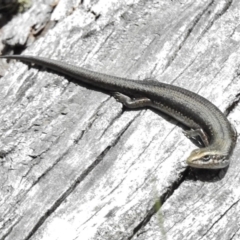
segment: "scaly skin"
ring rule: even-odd
[[[77,82],[84,83],[94,86],[100,89],[108,90],[113,94],[115,98],[129,108],[136,108],[147,107],[156,109],[169,115],[187,126],[190,130],[185,132],[185,135],[190,138],[200,137],[205,147],[193,151],[187,159],[187,164],[192,167],[197,168],[203,168],[214,169],[223,168],[229,165],[229,158],[234,148],[236,140],[236,132],[222,112],[214,105],[206,99],[197,94],[182,88],[168,84],[152,81],[140,81],[116,77],[92,71],[79,67],[74,66],[60,61],[40,57],[16,55],[10,56],[1,56],[0,58],[15,59],[43,66],[55,71],[69,76],[75,78]]]

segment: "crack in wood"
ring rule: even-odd
[[[87,133],[92,126],[99,117],[99,115],[98,114],[101,109],[102,108],[103,108],[106,103],[107,103],[110,98],[109,96],[108,98],[101,103],[96,109],[92,115],[93,116],[90,116],[88,121],[87,121],[88,123],[85,129],[84,131],[83,129],[83,133],[80,139],[79,138],[77,142],[76,141],[75,139],[75,143],[76,143],[80,141],[84,134]]]
[[[165,70],[168,68],[175,59],[177,57],[178,53],[182,48],[185,43],[194,29],[195,27],[198,23],[202,17],[213,3],[213,0],[195,17],[191,23],[190,27],[187,29],[186,33],[184,32],[180,38],[183,37],[182,41],[180,43],[171,55],[166,65]]]
[[[99,139],[101,139],[110,127],[114,125],[113,124],[117,121],[116,120],[120,119],[120,118],[125,111],[125,107],[123,105],[122,108],[121,112],[117,113],[117,115],[109,122],[107,127],[105,128],[103,132],[100,136]],[[124,133],[128,127],[129,127],[131,123],[135,121],[140,115],[141,113],[141,109],[139,109],[135,111],[140,111],[138,112],[140,113],[133,117],[133,119],[123,128]],[[122,134],[123,132],[121,132],[121,136]]]
[[[239,92],[236,96],[234,101],[228,106],[224,112],[225,115],[227,116],[237,107],[240,102],[240,94]]]
[[[107,146],[102,152],[91,165],[87,168],[61,196],[54,203],[36,223],[35,225],[24,240],[29,240],[38,230],[41,226],[52,213],[56,211],[56,210],[65,200],[76,188],[94,169],[104,158],[111,148],[115,146],[121,137],[124,133],[129,127],[134,120],[134,119],[130,122],[129,122],[123,130],[111,145]],[[36,184],[44,175],[52,169],[48,169],[48,171],[44,172],[44,174],[34,183]],[[58,163],[56,162],[54,165]]]
[[[226,3],[225,4],[220,11],[216,13],[213,17],[213,18],[206,27],[203,31],[201,35],[201,39],[205,34],[213,25],[215,21],[216,22],[219,18],[225,14],[230,7],[233,1],[234,0],[226,0]],[[213,3],[215,2],[217,1],[213,1]]]
[[[189,172],[189,168],[187,168],[181,173],[180,177],[173,182],[171,187],[168,188],[166,192],[164,192],[154,204],[146,215],[144,219],[133,229],[133,234],[127,238],[130,240],[144,227],[149,223],[151,219],[161,208],[169,197],[171,197],[175,190],[179,188],[180,186],[184,181]]]
[[[224,213],[220,215],[220,217],[215,221],[214,222],[208,229],[205,234],[203,234],[201,238],[200,239],[200,240],[204,238],[210,231],[223,217],[236,205],[240,202],[240,199],[239,199],[231,205],[225,212],[224,210]]]
[[[96,159],[77,179],[74,182],[59,198],[54,203],[39,219],[36,223],[35,225],[24,240],[27,240],[31,238],[38,230],[41,226],[52,213],[60,206],[62,202],[64,202],[67,197],[72,193],[79,184],[80,183],[85,179],[102,160],[107,153],[111,147],[112,146],[108,146]]]
[[[20,222],[21,218],[20,216],[18,219],[14,219],[15,221],[13,224],[6,232],[0,239],[1,240],[5,240],[9,235],[12,231],[14,227],[15,226]],[[3,229],[4,228],[0,228],[1,232]]]
[[[239,232],[240,229],[236,229],[238,230],[234,232],[234,233],[230,239],[228,240],[233,240],[235,237],[237,233],[238,232]]]

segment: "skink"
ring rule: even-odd
[[[144,107],[156,109],[174,118],[190,129],[184,132],[187,137],[194,139],[200,137],[203,147],[199,149],[193,150],[187,160],[187,164],[192,167],[197,168],[219,169],[228,166],[230,161],[229,159],[236,143],[237,133],[224,114],[214,105],[209,101],[201,96],[188,90],[176,86],[155,81],[143,80],[143,81],[127,79],[108,75],[88,70],[84,68],[78,67],[59,61],[41,57],[18,55],[12,55],[8,56],[1,56],[0,58],[15,59],[39,65],[74,78],[77,82],[84,83],[106,90],[112,93],[116,100],[120,102],[128,108],[142,108]]]

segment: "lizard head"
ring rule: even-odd
[[[229,165],[229,161],[226,155],[222,155],[220,152],[206,148],[203,148],[199,149],[193,150],[189,157],[187,159],[187,164],[192,167],[197,168],[217,169],[224,168]]]

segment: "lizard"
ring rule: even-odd
[[[230,162],[230,157],[234,149],[237,138],[237,133],[233,125],[229,122],[227,118],[215,105],[205,98],[189,90],[173,85],[151,80],[145,80],[145,81],[129,79],[113,76],[97,72],[56,60],[37,56],[19,55],[8,55],[4,56],[0,56],[0,58],[13,59],[42,66],[57,72],[74,78],[76,82],[88,84],[98,88],[112,93],[116,100],[120,102],[126,107],[130,109],[147,108],[155,109],[168,115],[181,123],[189,129],[184,131],[185,136],[191,139],[195,139],[200,137],[201,141],[202,147],[192,151],[186,160],[187,164],[191,167],[195,168],[212,169],[219,169],[227,167]]]

